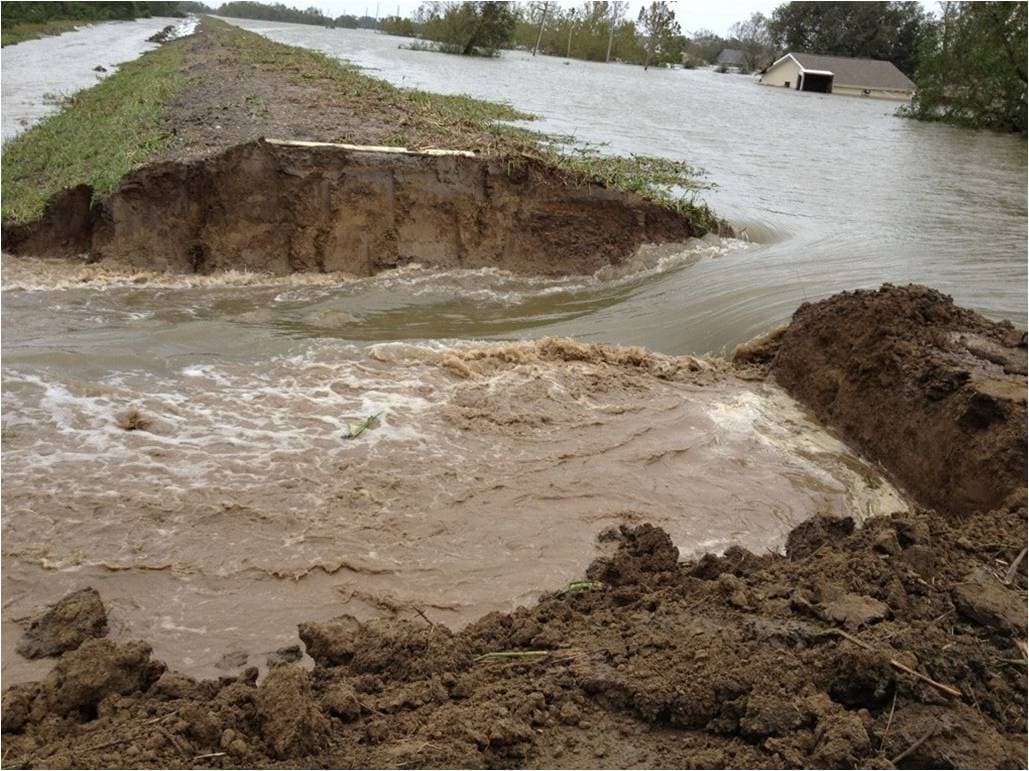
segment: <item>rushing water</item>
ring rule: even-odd
[[[18,621],[72,589],[95,584],[109,605],[115,635],[146,637],[172,665],[210,675],[233,648],[259,655],[292,641],[295,622],[343,613],[412,615],[415,607],[446,623],[461,624],[489,609],[506,608],[581,575],[601,529],[624,522],[653,521],[666,528],[686,555],[739,542],[756,551],[778,548],[789,527],[820,510],[864,515],[904,508],[898,493],[772,386],[743,383],[711,364],[664,356],[512,340],[563,335],[590,342],[633,344],[674,355],[722,350],[782,322],[801,301],[886,280],[927,282],[992,315],[1023,321],[1026,297],[1026,153],[1022,140],[896,120],[892,104],[761,89],[746,77],[596,65],[514,54],[483,61],[396,49],[397,39],[360,32],[243,22],[273,37],[342,55],[399,84],[501,99],[545,116],[538,128],[611,144],[611,150],[681,157],[709,169],[710,203],[754,241],[699,241],[596,276],[544,280],[483,271],[402,270],[354,282],[331,276],[109,276],[102,267],[5,258],[3,303],[4,675],[17,680],[34,672],[11,652]],[[4,51],[4,126],[40,109],[41,87],[13,74],[48,65],[60,73],[104,61],[105,38],[94,28]],[[344,439],[348,425],[381,410],[381,420],[356,440]],[[86,84],[70,76],[45,88],[63,92]]]

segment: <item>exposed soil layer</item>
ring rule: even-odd
[[[879,290],[844,293],[818,303],[801,305],[787,329],[764,345],[738,352],[738,362],[758,362],[769,369],[778,382],[866,456],[881,463],[899,484],[923,504],[948,512],[967,514],[999,506],[1012,489],[1026,485],[1026,332],[1006,322],[993,322],[972,311],[956,306],[951,298],[927,287],[886,285]]]
[[[91,206],[91,189],[83,185],[54,198],[40,223],[5,228],[5,248],[19,254],[89,253],[91,260],[180,273],[205,273],[233,269],[282,274],[296,272],[343,272],[365,276],[412,262],[441,267],[496,267],[519,273],[554,275],[589,273],[631,257],[642,243],[682,241],[705,233],[672,210],[627,192],[577,184],[569,175],[538,160],[368,152],[329,146],[294,146],[255,141],[202,160],[161,162],[128,173],[108,199]]]
[[[300,635],[316,664],[312,671],[279,663],[258,686],[255,669],[238,678],[199,682],[163,670],[144,644],[91,640],[64,656],[43,683],[13,687],[4,694],[3,731],[11,767],[461,766],[472,767],[1025,767],[1025,658],[1017,643],[1025,633],[1024,568],[1007,587],[998,575],[1015,556],[1027,513],[1022,500],[992,512],[951,522],[925,514],[878,519],[855,531],[851,520],[817,519],[794,531],[787,556],[758,557],[739,549],[684,565],[664,531],[644,525],[603,535],[618,551],[589,568],[589,583],[546,597],[532,609],[488,616],[459,633],[421,622],[391,621],[363,624],[349,617],[301,626]],[[961,692],[958,698],[899,669],[898,663]],[[481,656],[534,650],[532,657]]]
[[[858,529],[851,520],[822,515],[794,529],[784,555],[754,555],[740,548],[684,563],[665,532],[646,524],[602,532],[611,553],[590,565],[584,580],[511,614],[489,614],[458,633],[427,621],[387,620],[362,623],[351,617],[300,625],[300,636],[315,665],[311,672],[288,662],[296,653],[285,651],[258,686],[256,668],[235,678],[199,682],[164,670],[144,643],[89,639],[61,657],[47,679],[5,691],[2,724],[8,765],[23,767],[454,766],[475,767],[1022,767],[1026,765],[1026,497],[1023,480],[998,472],[985,499],[1001,503],[977,510],[965,495],[980,467],[955,463],[939,495],[939,510],[874,518]],[[927,290],[887,288],[878,293],[847,294],[799,311],[794,327],[820,311],[826,346],[846,338],[857,361],[879,363],[885,378],[935,354],[941,334],[979,334],[992,341],[995,328]],[[884,305],[877,322],[910,342],[881,363],[881,335],[861,334],[848,310],[857,298]],[[917,402],[910,392],[931,390],[935,380],[914,379],[874,394],[863,413],[868,422]],[[796,329],[790,326],[772,355],[766,345],[740,357],[785,368]],[[958,455],[967,435],[939,429],[937,463]],[[1024,406],[991,423],[988,432],[1024,431]],[[964,370],[970,383],[982,364],[973,355]],[[810,344],[811,372],[819,373],[818,345]],[[906,324],[914,308],[923,308],[921,324]],[[959,425],[967,413],[945,413]]]

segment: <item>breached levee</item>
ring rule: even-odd
[[[244,270],[282,275],[297,272],[342,272],[363,276],[412,263],[444,268],[494,267],[521,274],[554,275],[588,274],[631,257],[643,244],[677,242],[704,235],[706,230],[669,207],[595,181],[589,182],[531,157],[487,157],[459,151],[429,151],[259,139],[198,160],[155,163],[129,172],[109,196],[95,203],[92,189],[83,184],[52,197],[41,220],[30,224],[4,224],[4,249],[24,255],[88,254],[91,262],[110,261],[143,269],[187,273]]]

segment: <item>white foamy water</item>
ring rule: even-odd
[[[786,396],[771,386],[744,384],[709,362],[558,341],[485,345],[457,341],[387,342],[365,346],[329,338],[277,335],[274,325],[240,321],[222,303],[242,304],[239,292],[278,292],[278,288],[213,290],[186,315],[161,289],[8,293],[9,305],[60,299],[72,319],[78,306],[86,324],[47,340],[24,329],[7,347],[3,383],[4,561],[8,619],[21,617],[75,585],[94,583],[110,604],[118,633],[151,639],[159,655],[196,673],[216,674],[216,664],[230,648],[259,653],[272,640],[285,645],[298,621],[352,612],[365,616],[429,610],[440,621],[458,626],[490,610],[510,608],[579,576],[596,553],[595,536],[606,526],[649,520],[667,529],[685,554],[740,543],[758,552],[779,548],[790,527],[821,510],[863,516],[905,508],[904,500],[874,472],[804,416]],[[351,426],[373,413],[382,416],[357,438],[347,438]],[[31,671],[8,655],[5,673],[19,679]],[[142,299],[161,313],[124,313]],[[290,603],[264,614],[267,595]],[[270,616],[283,626],[269,635]]]

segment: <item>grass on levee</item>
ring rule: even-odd
[[[502,103],[478,99],[463,95],[447,95],[397,87],[383,80],[366,75],[349,63],[314,50],[278,43],[220,20],[206,17],[203,21],[206,31],[218,36],[237,53],[242,63],[266,68],[303,82],[316,83],[333,97],[346,100],[358,108],[365,106],[369,111],[386,104],[400,108],[414,118],[397,127],[396,139],[415,147],[421,143],[423,134],[429,129],[452,129],[461,134],[478,131],[485,137],[496,121],[529,121],[539,117]]]
[[[79,20],[61,19],[38,23],[20,23],[4,28],[0,34],[0,46],[4,47],[30,40],[38,39],[45,36],[57,36],[87,23]]]
[[[62,189],[84,183],[91,185],[97,197],[109,193],[125,173],[144,162],[167,143],[168,139],[160,124],[161,117],[172,99],[184,84],[184,77],[180,70],[184,49],[181,41],[175,41],[121,67],[118,71],[94,87],[77,93],[65,100],[65,108],[5,144],[2,156],[2,217],[5,222],[28,222],[39,218],[49,197]]]

